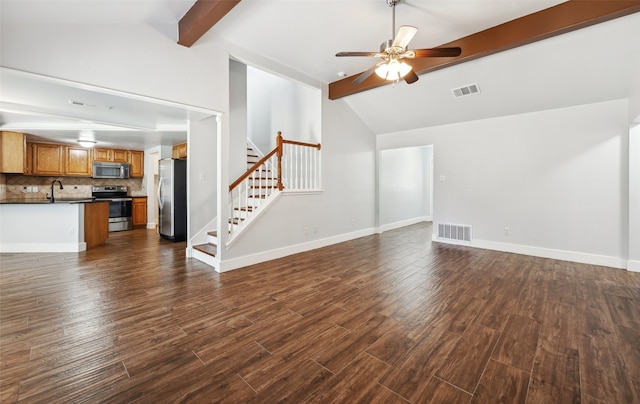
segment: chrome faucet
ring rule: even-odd
[[[63,185],[61,181],[58,179],[56,179],[52,181],[51,186],[51,192],[50,203],[54,203],[55,202],[54,195],[54,186],[57,181],[59,184],[59,189],[61,190],[63,189]]]

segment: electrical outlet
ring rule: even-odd
[[[313,232],[316,233],[318,232],[318,227],[317,225],[313,227]]]
[[[308,225],[307,227],[306,225],[304,228],[304,234],[307,235],[308,235],[309,229]]]
[[[505,227],[504,230],[504,234],[505,236],[509,236],[510,234],[510,229],[509,227]]]
[[[446,181],[446,175],[440,175],[439,177],[439,181],[443,182]]]
[[[355,226],[355,218],[352,218],[351,221],[351,225],[354,226]]]

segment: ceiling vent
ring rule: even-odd
[[[457,98],[460,97],[480,93],[480,91],[479,87],[475,82],[474,84],[470,84],[465,86],[453,89],[452,90],[453,95]]]
[[[72,100],[71,99],[68,101],[70,105],[92,109],[95,109],[105,111],[109,111],[114,108],[111,106],[107,106],[92,104],[85,103],[80,101]]]

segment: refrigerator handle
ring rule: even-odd
[[[162,211],[163,204],[162,197],[162,186],[163,182],[162,179],[160,179],[158,187],[158,202],[159,210]]]

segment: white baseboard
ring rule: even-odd
[[[427,216],[423,216],[402,221],[388,224],[381,225],[378,229],[378,233],[380,233],[404,227],[423,222],[430,222],[431,218]]]
[[[640,261],[636,260],[628,260],[627,263],[627,270],[633,272],[639,272],[640,274]]]
[[[290,246],[246,256],[220,261],[218,271],[225,272],[263,262],[284,257],[291,255],[316,249],[362,237],[368,236],[376,233],[375,228],[370,228],[363,230],[311,241]]]
[[[80,242],[76,243],[0,243],[0,253],[34,253],[67,252],[80,252],[86,250],[86,242]]]
[[[618,257],[608,256],[577,252],[560,250],[538,247],[497,242],[484,240],[474,239],[471,243],[463,242],[458,242],[451,240],[438,238],[434,233],[431,240],[442,243],[460,245],[491,250],[506,252],[552,259],[610,267],[622,269],[627,269],[628,265],[626,260]]]

